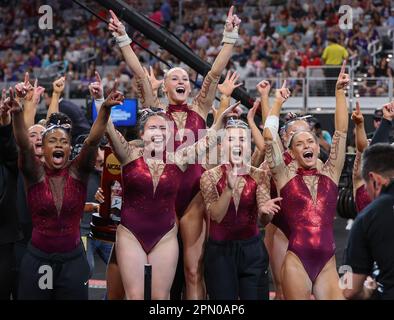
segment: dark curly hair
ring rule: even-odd
[[[52,113],[46,123],[46,129],[43,133],[43,139],[47,133],[56,129],[61,129],[65,131],[69,136],[71,135],[72,123],[71,119],[65,114],[63,113],[58,112],[56,113]]]

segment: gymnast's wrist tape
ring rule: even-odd
[[[238,30],[238,26],[237,26],[235,27],[234,28],[232,32],[231,32],[224,30],[223,35],[222,43],[224,43],[235,44],[237,40],[239,37]]]
[[[105,100],[104,98],[99,98],[101,99],[96,99],[94,100],[97,113],[99,111],[101,107]]]
[[[124,47],[131,44],[132,42],[132,41],[127,34],[126,34],[119,36],[115,36],[116,43],[117,43],[120,48]]]
[[[274,140],[277,135],[279,128],[279,117],[277,116],[271,115],[269,116],[268,116],[265,122],[264,127],[269,129]]]

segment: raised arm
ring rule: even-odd
[[[35,124],[35,118],[37,110],[38,105],[40,101],[40,99],[45,90],[46,89],[38,85],[38,80],[36,79],[34,83],[33,89],[29,92],[28,93],[25,99],[23,111],[24,115],[24,119],[26,124],[26,127],[29,128]]]
[[[6,91],[7,90],[3,89],[0,101],[0,163],[7,165],[10,169],[13,168],[15,172],[17,169],[17,160],[18,154],[15,141],[12,133],[11,116],[10,111],[4,104],[6,96]]]
[[[256,99],[252,108],[248,111],[247,118],[248,123],[251,130],[251,133],[254,140],[254,142],[260,153],[264,153],[265,149],[265,145],[263,136],[262,135],[254,120],[255,115],[257,110],[260,106],[260,100]]]
[[[233,48],[238,38],[238,31],[241,20],[237,16],[233,14],[234,7],[231,5],[226,21],[225,28],[223,34],[223,41],[222,39],[223,46],[215,60],[210,70],[204,79],[201,89],[194,101],[206,116],[210,110],[215,97],[217,85],[221,75],[228,63],[231,57]]]
[[[227,213],[232,196],[234,187],[236,186],[239,179],[236,173],[232,170],[231,166],[227,166],[226,169],[227,183],[220,197],[215,186],[220,178],[219,168],[215,168],[204,173],[201,178],[201,189],[207,211],[209,215],[211,220],[221,223],[224,217]]]
[[[331,146],[329,159],[326,162],[323,167],[322,172],[338,184],[344,164],[346,152],[346,141],[348,126],[348,111],[346,98],[344,90],[348,85],[350,81],[350,77],[345,72],[346,61],[344,61],[336,84],[336,100],[335,123],[335,131]]]
[[[53,82],[53,91],[50,104],[48,109],[47,114],[46,120],[48,120],[52,113],[59,112],[59,101],[63,91],[64,91],[66,78],[67,77],[63,76]]]
[[[266,80],[262,80],[256,87],[260,95],[261,111],[262,122],[263,126],[267,118],[270,110],[269,101],[269,94],[271,87],[270,82]]]
[[[224,120],[240,103],[240,101],[237,102],[229,107],[218,117],[216,121],[211,128],[206,131],[206,135],[204,136],[195,143],[187,147],[179,149],[174,153],[168,153],[169,160],[174,162],[183,170],[185,170],[187,165],[196,163],[196,159],[205,158],[207,153],[207,149],[217,145],[218,135],[222,130],[224,126]]]
[[[139,93],[139,97],[140,102],[143,107],[148,107],[153,106],[155,102],[155,98],[150,81],[146,75],[142,66],[137,56],[130,45],[132,41],[127,34],[124,26],[112,10],[109,10],[111,16],[109,24],[109,29],[112,33],[115,38],[117,43],[119,46],[126,63],[129,67],[133,73],[136,78],[137,88],[138,86],[137,92]]]
[[[30,185],[39,182],[44,175],[43,167],[39,164],[39,160],[35,156],[34,152],[34,148],[32,144],[29,139],[28,132],[24,119],[23,114],[22,106],[19,102],[15,100],[13,87],[9,91],[9,96],[4,103],[5,111],[10,111],[14,117],[12,122],[14,135],[16,142],[19,147],[19,162],[20,166],[25,178],[26,182]]]
[[[116,130],[113,123],[111,119],[109,119],[106,126],[106,132],[111,144],[111,146],[115,155],[122,165],[124,165],[130,161],[131,154],[133,149],[122,135],[121,133]],[[104,96],[102,82],[101,78],[98,72],[96,72],[96,82],[89,84],[89,90],[91,95],[95,101],[96,108],[98,112],[104,102]],[[117,85],[116,82],[112,91],[115,91]]]
[[[352,114],[351,118],[353,121],[355,125],[355,133],[356,147],[358,152],[362,153],[368,145],[367,135],[366,134],[364,124],[364,118],[362,113],[361,112],[359,103],[357,100],[356,105],[356,109]]]
[[[391,128],[392,128],[392,123],[394,119],[394,101],[391,102],[391,103],[384,105],[382,109],[383,111],[383,117],[381,122],[372,139],[371,144],[372,145],[378,143],[389,143],[390,141],[389,137]]]
[[[348,128],[348,109],[345,92],[346,87],[349,85],[350,79],[349,75],[345,73],[346,64],[346,60],[344,60],[341,69],[336,85],[336,99],[335,122],[335,130],[341,132],[347,132]]]

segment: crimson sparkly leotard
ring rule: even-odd
[[[199,164],[190,164],[183,175],[182,186],[179,190],[176,202],[176,211],[178,216],[181,217],[194,197],[200,191],[200,178],[205,169]],[[185,125],[185,129],[191,130],[194,135],[194,141],[190,142],[193,143],[198,140],[198,131],[206,128],[205,120],[196,112],[190,109],[187,104],[177,105],[172,105],[170,104],[167,109],[167,113],[171,120],[174,120],[173,115],[174,112],[185,112],[187,115]],[[187,137],[185,135],[182,141],[174,141],[175,149],[185,142]],[[174,134],[176,135],[178,131],[175,120],[175,130]],[[185,146],[189,146],[186,143]]]
[[[371,200],[364,185],[362,185],[356,190],[355,199],[356,208],[358,213],[360,212],[367,206],[371,203]]]
[[[142,156],[125,165],[122,169],[123,193],[123,202],[121,212],[121,224],[131,231],[141,244],[146,253],[149,253],[164,235],[172,229],[175,223],[176,212],[175,211],[175,201],[180,182],[182,178],[183,173],[176,164],[166,164],[161,175],[155,193],[150,171]]]
[[[241,193],[239,205],[237,211],[235,205],[233,197],[227,210],[227,212],[222,221],[219,224],[211,219],[209,233],[211,239],[217,241],[240,240],[250,239],[258,234],[259,232],[257,224],[257,202],[256,198],[257,182],[249,175],[243,175],[242,178],[244,178],[246,182]],[[220,168],[222,172],[222,176],[216,185],[216,188],[219,195],[221,194],[227,185],[227,179],[225,165],[221,165]]]
[[[45,167],[45,177],[43,181],[31,186],[27,190],[27,201],[32,217],[33,228],[31,241],[33,246],[47,253],[62,252],[67,252],[76,248],[80,242],[80,222],[82,215],[86,198],[87,188],[86,184],[72,177],[69,172],[69,166],[58,171],[52,171]],[[63,190],[51,187],[52,184],[64,184]],[[59,212],[56,203],[61,203],[61,208]],[[57,194],[52,191],[56,190],[64,195]]]
[[[335,251],[335,246],[333,234],[333,223],[336,211],[336,201],[338,193],[338,186],[328,177],[318,173],[317,169],[307,170],[299,168],[296,176],[289,181],[280,191],[281,197],[283,197],[281,204],[281,213],[286,220],[289,228],[289,244],[288,249],[297,255],[303,264],[306,272],[313,283],[321,271],[326,264],[332,257]],[[318,175],[317,196],[316,203],[314,203],[309,190],[303,179],[303,175]]]

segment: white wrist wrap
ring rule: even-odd
[[[121,36],[117,36],[115,37],[116,41],[116,42],[120,48],[124,47],[131,44],[132,42],[128,35],[126,34],[125,34]]]
[[[268,116],[265,122],[264,128],[268,128],[270,131],[273,138],[274,140],[277,135],[279,128],[279,117],[271,115],[272,116]]]
[[[225,31],[223,32],[223,36],[222,43],[224,43],[235,44],[237,40],[239,37],[238,30],[238,26],[235,26],[232,32]]]

